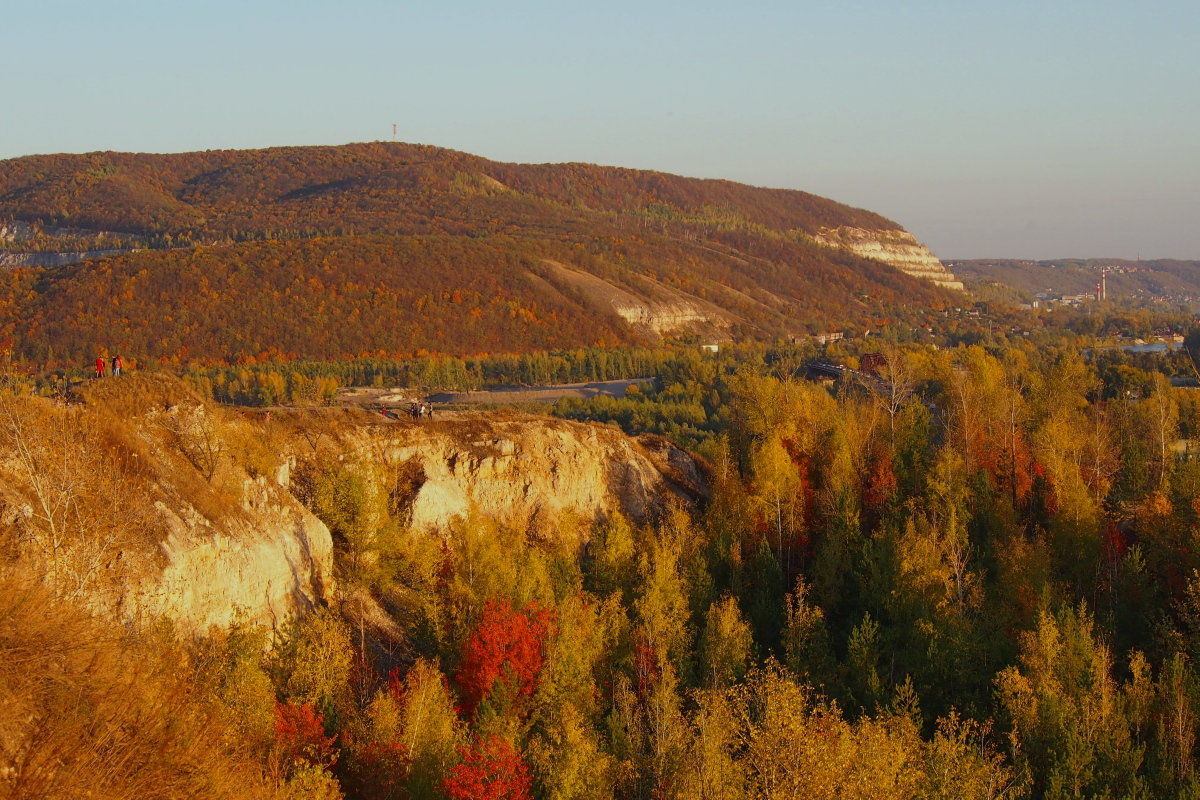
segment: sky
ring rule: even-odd
[[[391,140],[432,144],[512,162],[590,162],[809,191],[883,214],[906,227],[942,258],[1200,257],[1200,4],[1194,0],[1004,0],[821,0],[706,2],[532,0],[497,3],[467,1],[148,0],[17,0],[6,9],[0,51],[4,90],[0,124],[0,159],[40,153],[106,150],[160,152]]]

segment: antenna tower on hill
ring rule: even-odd
[[[392,141],[395,142],[397,138],[397,124],[393,122],[392,127]]]

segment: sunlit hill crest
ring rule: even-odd
[[[895,321],[921,324],[932,310],[954,302],[934,258],[894,221],[808,193],[585,164],[534,165],[501,163],[432,146],[374,143],[332,147],[299,147],[157,155],[118,153],[32,156],[0,162],[0,257],[9,265],[0,288],[0,325],[24,356],[80,358],[105,345],[158,357],[266,355],[332,357],[370,353],[473,353],[635,343],[682,335],[713,339],[799,337],[849,325],[868,327]],[[881,261],[900,246],[906,272]]]

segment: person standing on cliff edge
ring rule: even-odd
[[[118,376],[122,374],[123,364],[123,359],[119,354],[113,356],[111,360],[111,374],[114,376]]]
[[[98,356],[95,363],[96,369],[96,378],[101,378],[105,376],[105,360],[103,356]]]

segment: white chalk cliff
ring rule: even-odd
[[[901,230],[872,230],[843,226],[838,228],[824,229],[814,238],[819,242],[831,246],[844,248],[862,257],[875,259],[894,266],[910,276],[933,283],[943,288],[964,291],[964,286],[925,245],[918,241],[911,233]]]
[[[343,444],[343,456],[352,467],[375,473],[403,472],[411,489],[400,501],[408,509],[410,529],[428,533],[443,533],[454,521],[473,513],[507,524],[534,530],[550,530],[564,514],[591,520],[619,512],[641,523],[663,510],[673,495],[686,504],[704,493],[704,482],[692,457],[660,437],[630,438],[614,427],[521,415],[472,412],[462,417],[429,425],[385,425],[355,430]]]
[[[49,436],[63,430],[70,441],[93,442],[96,436],[73,436],[76,430],[109,430],[127,444],[102,453],[88,443],[78,449],[80,482],[61,485],[77,505],[125,514],[107,527],[124,533],[107,551],[78,542],[97,570],[88,580],[90,600],[97,609],[129,621],[170,620],[181,633],[200,633],[239,622],[271,626],[337,599],[332,532],[301,501],[312,488],[296,475],[341,468],[375,482],[373,491],[388,493],[410,536],[444,536],[457,521],[473,514],[544,537],[567,531],[583,540],[591,529],[587,522],[618,512],[642,522],[667,509],[672,500],[689,504],[704,493],[704,481],[692,457],[658,437],[629,438],[615,428],[511,413],[466,412],[422,424],[405,419],[389,421],[361,410],[276,412],[276,422],[205,405],[169,379],[130,377],[95,383],[152,399],[144,411],[123,406],[65,409],[31,397],[22,434]],[[7,549],[21,551],[21,541],[37,535],[46,488],[12,446],[8,430],[0,430],[0,531]],[[22,569],[48,574],[46,549],[24,549]],[[69,542],[56,558],[64,565],[73,545]],[[564,517],[586,523],[559,526]],[[114,491],[122,499],[105,510]]]

